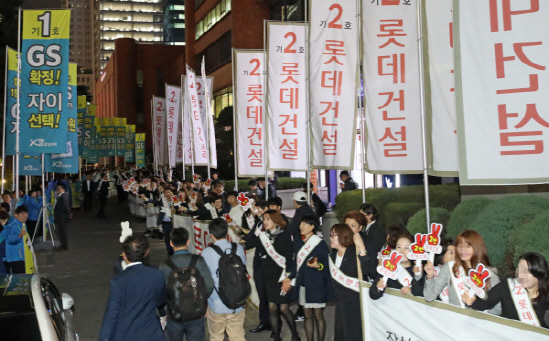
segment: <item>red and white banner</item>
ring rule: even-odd
[[[254,50],[234,50],[234,100],[234,104],[236,121],[237,155],[237,175],[240,177],[257,177],[265,175],[264,140],[264,117],[265,95],[265,52]]]
[[[379,1],[362,1],[364,61],[364,88],[366,108],[367,141],[366,166],[370,173],[419,173],[422,169],[422,138],[420,104],[417,21],[416,10],[417,0],[379,0]]]
[[[172,86],[166,84],[166,103],[167,133],[167,142],[169,165],[171,167],[175,167],[177,160],[177,149],[178,145],[177,141],[179,128],[180,104],[181,88]]]
[[[456,177],[458,170],[457,123],[455,104],[454,51],[453,46],[453,1],[425,0],[428,44],[429,73],[425,76],[430,78],[431,128],[432,172],[454,172]]]
[[[181,127],[182,131],[183,159],[183,163],[186,165],[190,165],[193,163],[192,136],[192,128],[190,110],[190,102],[186,78],[183,74],[181,77],[182,91],[183,94],[182,99],[182,114]]]
[[[457,54],[461,59],[456,61],[456,80],[460,167],[460,183],[464,185],[520,184],[544,183],[549,182],[549,129],[549,70],[549,37],[546,32],[548,27],[549,2],[536,0],[495,1],[460,1],[455,8],[454,16]]]
[[[306,43],[307,25],[302,23],[267,22],[267,55],[268,59],[267,94],[267,110],[268,162],[267,166],[269,170],[282,170],[305,171],[307,167],[307,131],[306,122],[308,113],[307,104],[307,87],[306,83],[307,65]]]
[[[207,135],[209,147],[209,151],[210,165],[211,168],[217,168],[217,155],[216,146],[215,131],[213,119],[214,115],[211,105],[211,94],[213,90],[213,77],[206,77],[205,64],[205,56],[203,56],[201,68],[202,78],[202,84],[208,83],[208,86],[203,87],[204,101],[205,105],[204,105],[206,120],[204,120],[205,130],[207,126]]]
[[[164,98],[153,96],[154,123],[154,132],[155,154],[155,158],[158,165],[164,165],[168,161],[165,157],[166,141],[166,102]]]
[[[194,71],[187,65],[187,89],[189,96],[188,102],[191,118],[193,135],[192,134],[195,165],[206,166],[209,164],[208,160],[207,141],[200,108],[200,103],[197,91],[196,76]]]
[[[312,168],[335,169],[353,169],[356,130],[358,60],[358,45],[359,27],[357,17],[357,0],[316,0],[311,2],[311,19],[309,44],[310,52],[309,63],[310,85],[310,118],[312,161]]]

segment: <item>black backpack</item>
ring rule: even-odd
[[[230,309],[235,310],[244,306],[251,293],[251,289],[246,268],[243,263],[240,257],[236,254],[237,250],[237,243],[232,243],[231,253],[228,254],[223,252],[218,246],[212,244],[212,248],[220,255],[219,266],[217,271],[217,275],[219,279],[219,289],[215,288],[222,302]]]
[[[168,297],[168,312],[170,319],[180,322],[192,321],[205,315],[207,308],[207,298],[204,278],[201,275],[196,267],[196,263],[198,259],[199,255],[192,255],[191,261],[188,267],[178,268],[170,257],[166,263],[172,270],[169,276],[167,285]]]

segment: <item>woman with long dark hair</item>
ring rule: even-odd
[[[520,321],[535,326],[548,327],[544,319],[546,313],[549,309],[548,295],[549,293],[549,267],[544,257],[537,253],[532,252],[528,252],[519,257],[517,268],[515,274],[515,278],[510,278],[506,281],[501,282],[489,290],[485,298],[483,299],[470,298],[468,295],[464,295],[464,302],[476,310],[482,310],[491,309],[497,304],[501,303],[502,311],[501,316],[506,318]]]

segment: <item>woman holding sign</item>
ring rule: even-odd
[[[368,263],[368,259],[365,248],[354,244],[353,240],[354,234],[348,224],[335,224],[331,229],[330,240],[331,248],[334,249],[330,255],[330,271],[335,287],[335,303],[336,301],[334,340],[338,341],[342,340],[349,341],[362,340],[362,326],[360,304],[359,290],[358,269],[357,265],[359,261],[363,273],[367,271]]]
[[[437,277],[435,279],[434,272],[435,268],[429,260],[424,268],[426,274],[426,278],[424,290],[424,296],[427,302],[434,301],[442,293],[444,289],[448,288],[449,304],[465,307],[462,297],[466,292],[465,280],[470,269],[474,269],[480,264],[484,264],[490,272],[490,277],[486,284],[486,291],[500,282],[496,269],[490,266],[490,262],[488,256],[486,246],[482,237],[479,233],[473,230],[465,230],[458,235],[454,244],[457,250],[454,261],[450,261],[441,267]],[[489,311],[491,314],[498,315],[502,312],[499,304]]]
[[[319,341],[323,341],[325,337],[326,327],[323,311],[327,302],[333,301],[333,288],[329,268],[329,260],[328,256],[330,251],[325,241],[316,234],[319,228],[319,222],[315,215],[305,215],[301,220],[300,226],[301,238],[294,241],[294,245],[296,252],[296,269],[297,274],[293,298],[299,301],[300,305],[304,307],[305,323],[305,330],[308,341],[314,341],[314,322],[316,322],[317,335]]]
[[[483,299],[470,298],[467,294],[463,296],[465,303],[469,306],[476,310],[482,310],[491,309],[497,304],[501,303],[502,311],[501,316],[509,319],[518,320],[531,325],[549,328],[543,318],[549,309],[548,295],[549,293],[549,268],[547,262],[544,257],[537,253],[530,252],[520,256],[515,276],[517,278],[510,278],[506,281],[501,282],[488,291],[487,296]]]

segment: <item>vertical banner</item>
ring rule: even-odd
[[[240,177],[260,177],[265,175],[264,140],[264,117],[265,95],[265,52],[254,50],[238,50],[234,49],[234,73],[235,77],[234,82],[234,112],[236,119],[236,127],[237,151],[237,175]]]
[[[165,119],[166,113],[166,102],[164,98],[153,96],[154,123],[154,138],[153,142],[155,145],[155,158],[158,165],[163,165],[168,161],[165,158],[166,127]]]
[[[200,111],[200,105],[197,91],[196,76],[194,71],[187,65],[186,75],[187,73],[187,89],[189,96],[188,105],[190,106],[190,110],[192,129],[193,133],[192,134],[194,150],[194,157],[195,165],[203,166],[207,166],[209,162],[207,154],[207,145],[203,122]]]
[[[9,48],[6,44],[7,63],[6,67],[7,73],[6,78],[7,82],[5,86],[6,94],[6,110],[4,139],[5,147],[5,155],[15,155],[16,153],[17,107],[17,72],[18,68],[17,51]]]
[[[116,156],[116,127],[114,126],[103,126],[102,129],[106,130],[107,134],[107,142],[106,149],[107,155],[105,156]]]
[[[78,126],[79,132],[79,142],[80,152],[81,156],[86,158],[95,156],[96,152],[95,147],[95,119],[96,105],[91,105],[86,109],[86,101],[83,102],[79,99],[86,96],[79,96],[77,112],[79,116]],[[81,116],[82,120],[79,120]]]
[[[268,61],[267,104],[268,170],[282,170],[305,171],[307,167],[307,156],[306,129],[307,111],[306,60],[306,47],[307,25],[300,23],[267,22],[267,57]]]
[[[453,5],[451,1],[428,0],[424,2],[427,26],[428,48],[427,56],[429,72],[425,76],[430,84],[430,107],[427,111],[431,118],[431,125],[429,131],[431,138],[432,165],[430,171],[433,175],[458,176],[458,168],[457,127],[454,72],[453,25]]]
[[[126,125],[126,144],[125,161],[128,162],[135,162],[135,130],[136,126],[134,125]]]
[[[353,165],[356,134],[357,115],[358,51],[359,27],[357,17],[357,0],[315,0],[310,2],[311,20],[309,46],[310,50],[309,65],[310,83],[310,119],[312,158],[312,167],[327,169],[353,169]]]
[[[31,176],[38,176],[42,175],[42,156],[35,156],[21,155],[19,159],[19,175],[24,176],[30,175]]]
[[[460,181],[461,185],[518,184],[549,183],[549,125],[549,73],[547,69],[549,65],[549,37],[546,33],[549,5],[546,1],[532,0],[528,1],[460,1],[455,3],[454,16],[456,39],[456,85],[460,170]]]
[[[201,68],[202,78],[202,83],[209,85],[204,87],[204,97],[206,117],[206,121],[204,121],[204,126],[207,131],[207,136],[209,149],[210,168],[217,168],[217,151],[216,144],[214,123],[213,118],[213,111],[211,105],[211,94],[213,90],[213,78],[209,79],[206,77],[205,64],[205,56],[203,56]]]
[[[169,166],[173,168],[175,167],[177,160],[177,140],[179,128],[178,127],[180,112],[180,108],[181,88],[172,86],[166,84],[166,106],[167,114],[166,112],[167,126],[167,138],[168,156]]]
[[[145,166],[145,138],[146,134],[144,133],[138,133],[140,134],[135,134],[135,161],[138,168],[146,167]]]
[[[364,49],[364,84],[367,136],[366,168],[373,173],[421,173],[423,168],[422,141],[420,102],[417,20],[417,0],[401,1],[386,1],[362,2],[362,10]]]
[[[126,125],[122,125],[124,126],[116,126],[115,128],[116,144],[116,156],[121,157],[125,157],[126,155]]]
[[[46,172],[63,173],[79,173],[79,149],[78,142],[77,119],[77,106],[78,102],[77,97],[77,63],[69,63],[68,100],[67,108],[63,111],[64,115],[62,116],[67,118],[67,137],[66,150],[64,153],[44,154],[45,159],[44,162]]]
[[[67,108],[68,94],[69,47],[70,27],[70,10],[24,10],[23,15],[23,31],[22,50],[20,128],[20,152],[32,154],[51,153],[65,153],[67,145],[67,117],[64,113]]]
[[[184,95],[182,99],[182,117],[181,126],[183,137],[182,143],[183,145],[183,163],[186,165],[191,165],[193,161],[193,157],[192,130],[190,110],[190,101],[189,97],[187,80],[185,76],[182,76],[181,81],[182,87],[182,91]]]

